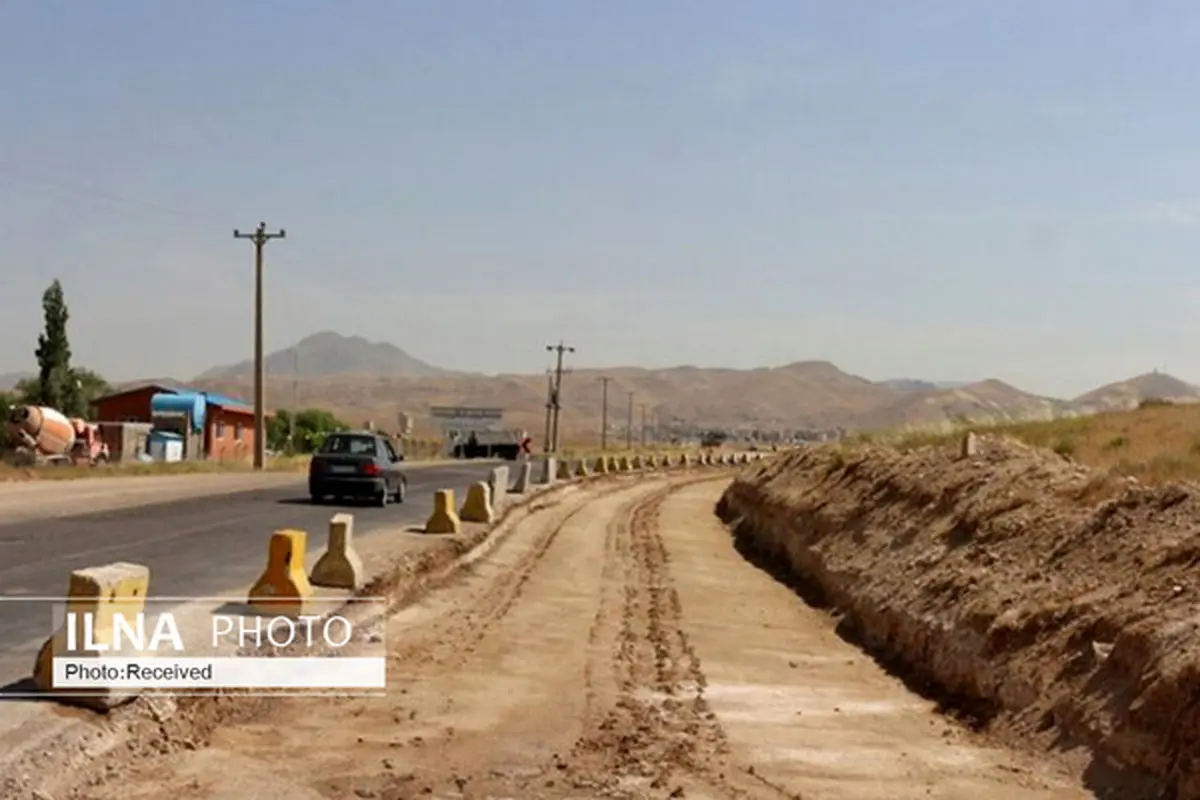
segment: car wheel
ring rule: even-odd
[[[386,484],[383,490],[376,498],[376,504],[380,507],[386,507],[389,503],[391,494],[387,489]]]
[[[406,482],[402,480],[398,482],[395,498],[397,503],[404,503],[406,496]]]

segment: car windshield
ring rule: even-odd
[[[320,453],[347,455],[363,455],[376,456],[376,443],[373,437],[362,435],[335,435],[327,438],[321,449]]]

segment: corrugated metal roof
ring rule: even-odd
[[[153,388],[162,393],[179,394],[194,394],[203,395],[209,404],[225,408],[244,410],[252,410],[252,405],[243,400],[184,386],[165,386],[161,384],[144,384],[146,385],[126,389],[97,399],[92,402],[100,402],[115,397],[123,396],[135,392]]]

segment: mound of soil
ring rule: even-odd
[[[1131,797],[1162,791],[1179,799],[1200,797],[1200,485],[1145,487],[1133,480],[1105,477],[1053,454],[1000,438],[981,437],[976,455],[963,458],[956,448],[932,447],[906,453],[878,447],[846,452],[822,447],[802,450],[743,471],[723,496],[717,509],[747,552],[789,572],[809,599],[835,607],[847,632],[904,676],[915,687],[994,732],[1042,747],[1089,757],[1084,777],[1100,796]]]

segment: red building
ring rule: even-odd
[[[206,458],[222,460],[252,458],[254,450],[254,409],[241,400],[196,390],[150,384],[101,397],[93,401],[97,422],[153,422],[151,400],[155,394],[196,394],[205,397],[205,411],[203,452]]]

